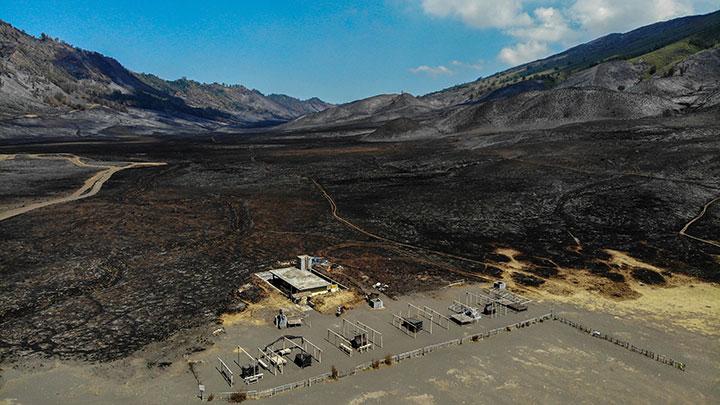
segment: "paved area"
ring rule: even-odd
[[[564,316],[654,351],[667,354],[688,365],[686,372],[682,372],[555,322],[547,322],[501,334],[481,342],[449,347],[422,357],[368,371],[334,382],[323,383],[256,402],[260,404],[304,404],[309,403],[384,404],[565,403],[660,403],[715,404],[720,398],[720,347],[714,337],[676,327],[669,321],[637,319],[612,310],[595,311],[569,304],[546,301],[531,304],[527,316],[553,309]],[[282,333],[270,326],[238,325],[227,327],[228,333],[217,337],[208,350],[187,356],[162,368],[147,365],[159,349],[169,347],[173,342],[164,342],[116,362],[93,364],[36,359],[2,370],[0,381],[0,404],[150,404],[165,403],[197,404],[197,383],[189,370],[187,360],[205,361],[198,365],[198,375],[211,392],[224,392],[229,388],[214,368],[217,355],[230,361],[236,358],[234,346],[268,343]],[[421,335],[414,341],[390,325],[391,312],[406,309],[408,301],[431,306],[439,311],[452,300],[462,296],[466,288],[444,289],[430,294],[404,297],[397,301],[385,301],[389,308],[381,312],[359,307],[345,315],[384,331],[384,349],[348,358],[323,340],[323,332],[327,326],[340,324],[338,318],[311,313],[312,326],[291,330],[309,337],[325,351],[322,363],[302,371],[291,364],[282,377],[269,377],[251,388],[272,386],[326,372],[334,364],[341,369],[395,352],[461,335],[468,335],[524,316],[511,315],[492,320],[487,319],[467,328],[455,327],[448,332]]]
[[[393,314],[411,315],[417,319],[417,311],[409,307],[408,302],[420,308],[427,306],[446,316],[452,314],[447,308],[456,300],[465,302],[465,291],[479,291],[478,287],[459,287],[440,291],[431,295],[413,295],[397,300],[384,299],[385,309],[375,310],[363,305],[339,317],[312,312],[308,318],[309,326],[279,330],[273,326],[249,327],[241,325],[229,326],[210,351],[199,356],[204,362],[196,367],[199,378],[209,392],[218,392],[240,390],[261,390],[309,378],[330,371],[332,366],[342,371],[351,369],[360,364],[383,359],[389,354],[398,354],[426,346],[479,333],[551,312],[548,305],[530,304],[528,310],[522,312],[500,311],[497,317],[492,318],[485,316],[476,323],[462,326],[450,322],[448,330],[434,324],[430,334],[429,321],[424,320],[424,329],[413,337],[392,325]],[[235,374],[241,370],[233,361],[238,359],[237,345],[254,355],[259,355],[258,347],[263,348],[283,335],[301,335],[323,349],[322,363],[314,362],[311,367],[301,369],[292,362],[295,352],[290,356],[282,374],[274,376],[265,370],[264,377],[260,382],[247,386],[240,379],[232,389],[216,368],[218,364],[215,355],[221,358],[228,364],[233,364]],[[344,319],[361,322],[381,333],[383,346],[362,353],[355,351],[349,356],[327,340],[329,328],[339,333]],[[241,364],[248,363],[247,359],[240,355]]]

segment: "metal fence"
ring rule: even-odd
[[[607,341],[633,352],[638,353],[659,362],[673,367],[682,371],[685,371],[686,365],[682,362],[676,361],[669,357],[664,355],[655,353],[652,351],[638,347],[628,342],[616,338],[585,326],[577,322],[555,315],[553,315],[553,319],[561,323],[569,326],[588,334],[593,337]]]
[[[470,342],[477,342],[505,332],[509,332],[515,329],[524,328],[549,320],[554,320],[588,334],[593,337],[605,340],[624,348],[680,370],[684,371],[686,365],[667,356],[644,349],[606,334],[601,333],[580,323],[561,317],[553,313],[549,313],[537,317],[480,333],[430,345],[409,351],[386,357],[393,363],[423,356],[437,350]],[[376,360],[361,364],[347,371],[336,371],[336,373],[324,373],[304,380],[286,384],[272,388],[258,391],[253,390],[245,392],[247,399],[260,399],[274,396],[281,393],[307,387],[328,381],[348,377],[370,369],[376,368],[382,360]],[[235,393],[229,392],[215,393],[216,396],[227,397]]]
[[[479,341],[496,335],[504,331],[510,331],[514,329],[526,327],[553,318],[552,312],[544,315],[492,330],[481,333],[426,346],[406,352],[387,356],[394,363],[398,363],[408,359],[417,358],[438,350],[457,345],[461,345],[473,341]],[[272,388],[263,390],[252,390],[245,392],[247,399],[259,399],[271,397],[281,393],[312,386],[312,385],[330,380],[345,378],[376,367],[383,360],[375,360],[367,363],[360,364],[349,370],[345,371],[338,371],[334,377],[332,373],[326,373],[315,376],[308,379],[286,384]],[[234,393],[229,392],[215,393],[215,396],[228,397]]]

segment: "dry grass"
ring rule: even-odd
[[[618,316],[658,320],[670,325],[689,329],[698,333],[714,336],[720,336],[720,286],[701,282],[686,276],[676,274],[666,278],[667,283],[661,286],[644,284],[637,281],[631,275],[633,269],[644,269],[662,273],[666,270],[633,257],[628,253],[610,249],[604,251],[611,257],[604,262],[614,271],[625,276],[626,282],[616,282],[595,275],[582,269],[558,268],[559,275],[546,281],[541,287],[537,288],[519,285],[511,279],[512,272],[525,269],[529,264],[515,258],[521,253],[513,249],[497,249],[496,253],[507,257],[511,260],[506,263],[497,263],[497,267],[504,270],[503,279],[513,290],[544,300],[564,302],[579,305],[591,310],[612,313]]]
[[[519,273],[528,276],[533,276],[525,271],[532,267],[531,263],[517,259],[517,256],[521,256],[522,252],[511,248],[498,248],[493,252],[498,255],[504,256],[509,260],[506,262],[490,261],[486,262],[487,266],[496,268],[502,270],[503,274],[503,279],[510,285],[516,285],[520,288],[524,289],[528,287],[517,285],[512,279],[512,275],[515,273]]]
[[[510,260],[506,263],[487,263],[489,265],[503,270],[503,279],[509,286],[528,294],[541,296],[549,294],[553,296],[567,297],[575,294],[580,291],[585,291],[599,295],[606,299],[615,300],[631,300],[639,298],[641,295],[637,290],[642,284],[634,280],[631,274],[633,269],[645,269],[661,273],[665,270],[637,259],[626,253],[610,249],[604,250],[611,257],[604,262],[615,272],[624,275],[626,282],[616,282],[593,274],[583,269],[556,267],[559,276],[548,279],[540,288],[526,286],[517,284],[512,278],[513,273],[522,272],[531,267],[531,263],[516,259],[522,253],[509,247],[495,250],[495,253],[505,256]]]
[[[624,252],[612,250],[605,250],[611,256],[607,263],[617,272],[626,276],[626,283],[616,283],[579,271],[564,271],[565,279],[548,281],[549,287],[533,291],[539,296],[546,299],[577,304],[592,310],[608,312],[620,316],[659,320],[703,334],[715,336],[720,336],[720,286],[714,284],[699,282],[687,276],[676,275],[666,278],[667,282],[664,286],[645,285],[633,279],[630,274],[633,269],[645,269],[664,273],[664,269],[639,260]]]
[[[687,278],[688,284],[661,288],[646,286],[637,287],[638,297],[632,300],[612,300],[596,293],[583,290],[579,290],[567,296],[557,295],[548,292],[540,291],[539,295],[545,299],[575,304],[594,311],[601,311],[624,317],[631,317],[657,320],[707,335],[720,336],[720,287],[715,285],[703,283],[693,283]]]
[[[510,260],[506,263],[493,263],[493,266],[506,270],[510,271],[515,270],[525,270],[529,265],[516,259],[516,257],[522,253],[514,249],[508,248],[499,248],[495,250],[495,253],[506,257]]]
[[[220,316],[223,325],[234,325],[238,324],[258,326],[271,324],[274,317],[280,309],[284,309],[298,307],[284,296],[263,282],[258,282],[257,285],[264,291],[265,297],[260,301],[256,303],[250,303],[244,311],[237,313],[227,313]]]
[[[328,314],[335,313],[337,307],[342,306],[349,308],[353,308],[363,301],[362,297],[352,290],[342,290],[335,293],[322,296],[314,297],[313,301],[315,305],[314,309],[321,313]]]
[[[654,271],[659,272],[663,272],[664,270],[655,266],[639,260],[634,258],[626,253],[615,250],[610,249],[606,249],[603,251],[611,256],[611,258],[605,262],[612,267],[616,267],[621,269],[626,268],[634,268],[645,269]]]

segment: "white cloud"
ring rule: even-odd
[[[571,23],[565,15],[559,9],[551,7],[538,7],[533,12],[532,25],[510,29],[504,32],[520,41],[512,46],[506,47],[501,50],[498,56],[500,60],[509,65],[516,65],[535,60],[547,56],[551,53],[550,44],[555,43],[569,44],[579,36],[571,27]]]
[[[566,41],[573,37],[574,32],[569,22],[559,9],[550,7],[548,8],[541,7],[535,9],[533,13],[534,16],[532,25],[525,27],[517,28],[509,30],[508,33],[515,37],[527,40],[550,42],[557,42]]]
[[[477,28],[504,28],[530,24],[531,20],[528,14],[523,11],[522,0],[421,0],[421,5],[425,13],[432,16],[444,18],[451,17],[459,19],[468,25]]]
[[[500,60],[509,65],[518,65],[530,61],[536,60],[548,54],[550,50],[546,42],[532,41],[522,43],[518,43],[511,47],[507,47],[503,48],[498,56]]]
[[[457,60],[454,60],[449,63],[457,68],[474,70],[478,71],[483,69],[485,65],[483,61],[479,61],[474,63],[469,63]]]
[[[566,20],[559,10],[551,7],[539,7],[534,10],[532,16],[525,11],[523,6],[524,0],[421,0],[421,5],[425,13],[437,17],[459,19],[469,26],[482,29],[497,28],[522,41],[514,46],[503,49],[498,58],[507,63],[524,62],[533,57],[542,56],[549,51],[547,41],[558,41],[566,37],[571,30]]]
[[[708,12],[717,8],[717,0],[515,0],[411,0],[419,3],[425,14],[440,18],[451,18],[459,20],[471,27],[482,29],[498,29],[515,39],[516,43],[502,49],[498,56],[500,60],[508,64],[517,64],[526,62],[549,55],[554,48],[565,47],[615,32],[623,32],[655,22],[693,14],[701,11]]]
[[[423,74],[429,76],[435,77],[444,75],[447,76],[453,75],[457,73],[462,73],[471,71],[476,72],[482,70],[485,66],[483,61],[479,61],[472,63],[457,60],[453,60],[448,63],[452,68],[443,65],[434,66],[422,65],[408,70],[414,74]]]
[[[450,69],[443,65],[435,66],[422,65],[417,67],[409,69],[411,73],[418,74],[426,74],[432,76],[448,75],[452,75],[454,72]]]
[[[576,0],[569,8],[569,14],[585,34],[592,37],[615,32],[624,32],[648,24],[681,16],[693,14],[695,10],[694,3],[700,3],[696,0]]]

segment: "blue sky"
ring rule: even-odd
[[[609,32],[624,31],[651,22],[678,16],[711,11],[720,5],[718,0],[375,0],[180,1],[0,0],[0,18],[33,35],[43,32],[82,48],[94,50],[115,58],[131,70],[156,74],[167,79],[186,77],[200,81],[240,84],[268,93],[277,92],[303,98],[317,96],[330,102],[345,102],[377,94],[405,91],[422,94],[472,80],[512,65],[551,54],[567,47]]]

